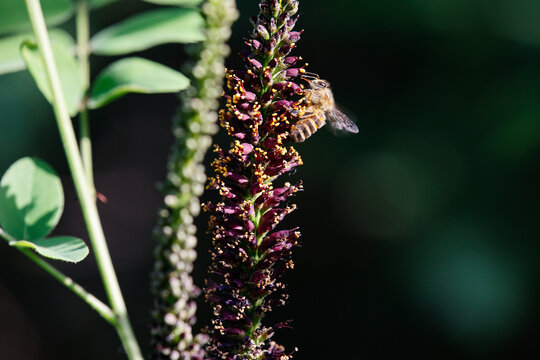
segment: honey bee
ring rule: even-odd
[[[291,137],[294,142],[303,142],[320,128],[327,122],[335,130],[353,133],[358,133],[358,127],[352,120],[339,109],[335,103],[333,94],[329,82],[320,78],[314,74],[307,73],[301,77],[308,82],[308,88],[304,90],[304,99],[308,106],[305,112],[291,129]]]

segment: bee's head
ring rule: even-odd
[[[314,90],[318,90],[331,87],[328,81],[321,79],[320,78],[318,74],[307,72],[306,72],[301,75],[301,79],[307,82],[309,87]]]
[[[331,87],[328,81],[320,79],[314,79],[316,80],[312,80],[309,82],[309,86],[314,90],[318,90]]]

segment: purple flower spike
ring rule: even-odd
[[[211,340],[207,346],[208,359],[241,360],[287,360],[292,358],[292,352],[286,353],[284,348],[270,340],[276,331],[287,326],[288,322],[263,326],[264,315],[275,307],[284,305],[287,298],[281,278],[287,270],[293,268],[292,250],[297,247],[300,234],[297,229],[281,230],[277,227],[282,219],[296,208],[288,199],[301,189],[301,185],[293,185],[288,182],[278,184],[277,178],[302,164],[302,160],[289,141],[291,126],[305,110],[302,98],[303,89],[296,81],[304,72],[300,57],[288,56],[302,33],[292,31],[297,18],[298,0],[261,0],[259,16],[252,18],[253,27],[252,38],[246,41],[247,49],[241,54],[246,69],[227,71],[226,108],[220,111],[220,124],[233,139],[228,152],[216,146],[217,157],[212,163],[215,173],[208,187],[219,191],[221,202],[203,207],[210,213],[210,229],[213,234],[211,276],[205,287],[206,300],[213,306],[214,315],[212,327],[207,330]]]

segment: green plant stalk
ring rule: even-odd
[[[142,360],[143,358],[129,321],[126,308],[110,256],[94,198],[94,192],[88,181],[81,158],[75,134],[67,108],[58,73],[54,59],[41,5],[39,0],[25,0],[32,26],[45,67],[45,71],[52,90],[52,102],[61,138],[73,179],[76,191],[80,202],[81,208],[97,263],[109,301],[117,319],[116,328],[129,359],[134,360]]]
[[[95,190],[93,176],[92,144],[90,137],[89,111],[86,108],[80,111],[79,118],[79,144],[82,157],[83,166],[88,180],[89,185],[94,193],[95,195]]]
[[[89,45],[90,32],[89,25],[89,5],[86,0],[79,0],[76,6],[77,57],[78,57],[81,76],[84,93],[87,94],[90,86]],[[92,146],[90,134],[89,112],[86,105],[86,101],[82,101],[79,118],[79,144],[83,163],[89,184],[94,189],[92,155]]]
[[[151,329],[151,360],[198,359],[206,358],[204,347],[208,338],[200,333],[195,335],[193,329],[195,324],[197,307],[195,299],[199,294],[199,290],[195,285],[192,277],[193,263],[196,257],[197,231],[194,221],[200,210],[200,197],[203,193],[206,176],[203,164],[205,154],[212,143],[212,137],[218,130],[217,122],[218,116],[219,98],[222,92],[225,69],[224,61],[229,49],[226,43],[230,36],[232,23],[238,18],[235,0],[206,0],[202,5],[201,10],[205,20],[205,40],[188,50],[194,61],[186,72],[190,72],[191,82],[190,88],[180,94],[181,106],[173,121],[172,131],[175,137],[168,161],[168,173],[161,189],[164,194],[164,206],[159,212],[159,218],[154,233],[156,241],[154,270],[151,274],[151,289],[154,299]],[[171,318],[177,319],[173,322],[166,321]]]
[[[114,326],[117,321],[113,311],[105,304],[78,284],[41,258],[30,250],[14,246],[20,251],[69,289],[82,299],[109,323]],[[17,241],[2,229],[0,227],[0,236],[7,240],[10,244]]]

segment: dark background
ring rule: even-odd
[[[283,330],[275,338],[289,348],[300,347],[295,359],[393,359],[400,356],[421,359],[527,359],[540,357],[539,251],[540,81],[540,2],[533,0],[365,0],[301,1],[299,28],[306,30],[295,52],[309,62],[309,69],[332,82],[337,100],[357,118],[360,134],[340,138],[323,129],[298,148],[306,164],[293,176],[304,181],[305,191],[296,198],[299,208],[286,222],[302,228],[303,247],[296,252],[296,269],[288,276],[291,304],[272,315],[277,319],[293,318],[295,330]],[[135,330],[146,353],[148,349],[149,275],[153,260],[151,232],[162,198],[153,185],[164,177],[166,158],[172,139],[168,129],[177,104],[175,95],[131,95],[91,114],[95,153],[96,188],[108,197],[109,203],[100,207],[104,227]],[[0,242],[0,359],[122,359],[120,343],[113,329],[81,301],[19,253]],[[0,77],[0,174],[19,157],[30,155],[44,158],[61,174],[66,193],[66,211],[55,233],[87,238],[50,109],[25,71]],[[131,1],[121,1],[92,13],[93,32],[152,5]],[[62,270],[100,297],[105,299],[93,256],[77,265],[57,264]],[[237,54],[250,28],[248,17],[257,12],[256,1],[240,0],[241,17],[233,29],[231,67],[239,64]],[[181,46],[166,45],[138,54],[177,68],[186,60]],[[198,219],[200,238],[199,255],[194,276],[201,285],[209,262],[205,217]],[[112,59],[92,57],[94,75]],[[204,303],[200,308],[200,324],[207,323],[209,311]]]

